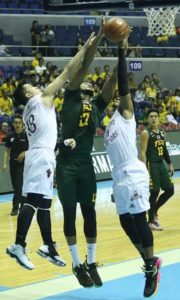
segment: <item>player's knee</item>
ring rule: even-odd
[[[64,232],[65,236],[69,237],[71,236],[75,236],[76,234],[75,220],[76,218],[76,207],[63,207],[64,217]]]
[[[160,190],[151,190],[150,193],[150,202],[152,200],[156,201],[156,200],[158,197]]]
[[[139,239],[135,226],[133,218],[133,216],[128,213],[121,215],[119,215],[119,217],[120,223],[123,229],[127,235],[134,244],[138,244],[139,243]]]
[[[174,192],[174,185],[172,184],[173,185],[169,188],[165,190],[166,195],[169,197],[173,196]]]
[[[127,231],[127,229],[129,226],[130,221],[132,217],[129,213],[125,213],[127,214],[119,215],[119,217],[120,223],[125,232]]]
[[[93,237],[93,238],[97,236],[97,231],[96,214],[94,205],[88,205],[90,206],[85,205],[81,205],[81,210],[83,215],[84,221],[84,232],[86,237]]]
[[[44,199],[42,194],[30,193],[29,194],[28,192],[27,197],[25,201],[25,204],[27,204],[36,208],[41,209],[50,209],[51,205],[51,199]]]
[[[137,228],[138,232],[141,242],[141,243],[144,249],[145,248],[152,247],[153,245],[153,236],[151,231],[147,222],[146,215],[146,214],[147,213],[144,212],[140,213],[133,215],[135,224]]]
[[[38,208],[28,203],[24,203],[23,207],[23,212],[28,209],[29,211],[29,208],[33,209],[35,212],[36,210]],[[22,208],[21,208],[20,213],[22,209]]]

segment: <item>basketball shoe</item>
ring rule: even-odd
[[[37,251],[38,254],[42,257],[48,259],[48,261],[49,261],[58,266],[62,267],[66,266],[66,263],[64,259],[60,256],[59,255],[55,248],[54,244],[52,245],[42,245]]]
[[[163,231],[164,230],[162,226],[161,228],[161,226],[158,222],[154,220],[153,222],[149,222],[149,226],[152,231]]]
[[[160,225],[158,218],[158,216],[156,213],[153,223],[157,225],[155,226],[159,226],[157,227],[161,228],[161,230],[165,229]]]
[[[95,287],[101,287],[103,284],[101,279],[97,271],[97,267],[98,265],[97,263],[93,263],[89,264],[87,262],[87,256],[86,259],[83,265],[83,266],[85,270],[89,275],[90,277],[93,281],[95,285]]]
[[[80,285],[81,285],[86,288],[90,288],[94,286],[94,282],[90,277],[84,268],[84,267],[81,263],[79,266],[73,267],[72,268],[73,273],[76,277]]]
[[[14,244],[10,246],[6,249],[6,253],[12,258],[15,258],[17,262],[18,263],[23,267],[29,270],[33,270],[34,268],[34,266],[28,258],[26,254],[25,248],[18,244]]]
[[[145,284],[144,293],[144,297],[150,297],[156,293],[158,289],[158,285],[160,280],[160,274],[159,270],[161,266],[162,262],[161,258],[157,257],[154,257],[154,261],[153,265],[146,265],[142,268],[145,274],[146,281]]]

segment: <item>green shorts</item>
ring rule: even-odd
[[[150,179],[150,191],[159,191],[160,189],[165,190],[171,188],[173,184],[166,168],[164,164],[164,162],[150,162],[152,163],[148,163],[148,167]]]
[[[96,185],[96,179],[93,165],[91,160],[81,160],[77,158],[76,160],[68,159],[60,159],[58,156],[57,160],[56,173],[56,180],[59,198],[63,206],[76,206],[76,203],[79,202],[82,204],[91,205],[95,206],[97,186]]]

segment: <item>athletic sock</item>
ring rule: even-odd
[[[78,248],[76,243],[75,245],[69,245],[69,249],[71,254],[73,265],[73,267],[79,266],[81,263],[78,252]]]
[[[90,264],[94,263],[96,260],[95,261],[96,249],[96,243],[91,244],[87,243],[87,263]]]

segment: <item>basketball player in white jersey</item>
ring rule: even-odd
[[[125,40],[119,45],[118,54],[118,86],[120,98],[120,102],[119,106],[112,117],[109,125],[107,126],[105,134],[105,146],[113,167],[112,173],[113,181],[113,193],[115,201],[117,213],[119,217],[121,225],[133,244],[141,255],[144,261],[144,269],[146,280],[144,291],[144,296],[149,297],[156,292],[160,275],[159,270],[161,264],[161,260],[153,255],[153,236],[146,219],[146,212],[149,208],[149,181],[148,172],[145,165],[138,158],[138,153],[136,143],[136,125],[133,106],[128,86],[127,69],[125,56],[127,47],[127,40]]]
[[[77,71],[77,69],[82,67],[83,59],[95,37],[93,32],[85,44],[78,53],[67,65],[64,70],[52,83],[48,85],[41,94],[41,90],[29,84],[25,84],[19,85],[14,95],[17,102],[25,105],[23,118],[28,136],[29,144],[29,149],[26,153],[23,181],[23,193],[27,198],[19,214],[17,222],[17,228],[15,244],[8,247],[6,251],[9,256],[15,259],[20,265],[29,270],[34,269],[34,266],[28,258],[25,251],[26,243],[26,237],[32,221],[35,211],[37,211],[37,219],[43,241],[46,249],[38,249],[39,254],[58,266],[66,266],[65,262],[59,255],[52,240],[51,233],[51,224],[50,213],[51,201],[53,194],[53,181],[55,165],[55,158],[54,151],[57,139],[57,128],[55,111],[53,101],[55,93],[62,88],[67,80],[72,78]],[[73,150],[76,144],[74,139],[70,138],[64,141],[66,146],[70,146]]]

